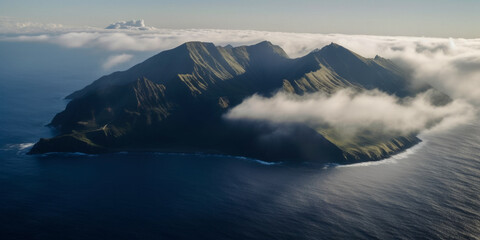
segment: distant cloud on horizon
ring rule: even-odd
[[[118,29],[137,30],[147,31],[150,30],[155,30],[155,28],[153,27],[147,27],[143,19],[138,20],[122,21],[121,21],[114,23],[111,24],[104,29]]]

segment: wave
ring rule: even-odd
[[[397,160],[395,159],[390,158],[386,159],[377,161],[371,161],[359,163],[350,164],[344,165],[340,165],[336,166],[336,168],[340,168],[355,167],[364,167],[381,165],[388,164],[396,164],[397,162]]]
[[[22,144],[17,144],[19,150],[25,150],[30,148],[34,146],[33,145],[36,143],[20,143]]]
[[[229,155],[221,154],[198,153],[173,153],[155,152],[156,155],[164,155],[183,156],[197,156],[206,157],[225,158],[230,158],[244,160],[257,163],[264,165],[270,166],[273,165],[278,165],[284,163],[282,162],[271,162],[263,161],[258,159],[250,158],[242,156]]]
[[[18,154],[26,153],[26,151],[30,149],[36,143],[20,143],[18,144],[8,144],[4,145],[4,147],[0,149],[0,150],[9,151],[17,151]]]
[[[82,156],[93,157],[100,156],[97,154],[89,154],[78,152],[48,152],[50,153],[46,153],[39,155],[43,157],[52,156],[62,156],[71,157]]]
[[[341,165],[337,163],[326,163],[328,164],[324,164],[322,168],[323,169],[335,168]]]
[[[268,162],[256,159],[248,159],[247,157],[247,160],[252,160],[263,165],[279,165],[283,163],[281,162]]]

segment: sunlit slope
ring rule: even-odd
[[[332,128],[327,129],[321,128],[316,130],[343,151],[346,157],[359,160],[362,159],[378,159],[385,158],[395,153],[412,146],[421,141],[413,135],[405,136],[397,136],[373,133],[371,132],[364,132],[351,136],[345,136]]]

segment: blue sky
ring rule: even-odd
[[[70,25],[85,25],[103,27],[113,22],[134,19],[144,19],[147,25],[159,28],[202,28],[245,29],[292,32],[330,33],[419,36],[480,38],[480,29],[478,25],[480,21],[480,1],[472,0],[408,0],[398,1],[386,0],[382,1],[368,0],[299,0],[295,1],[277,0],[252,0],[232,1],[206,0],[202,1],[186,0],[156,0],[131,1],[120,0],[116,1],[88,0],[81,1],[55,0],[0,0],[0,16],[16,18],[31,21],[45,23],[58,23]]]

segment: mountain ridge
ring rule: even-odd
[[[60,135],[51,139],[41,139],[29,153],[73,151],[84,152],[107,152],[120,149],[182,149],[186,151],[208,151],[258,158],[269,161],[278,161],[290,159],[317,161],[352,162],[384,158],[421,141],[414,136],[399,136],[388,141],[391,145],[380,141],[377,146],[348,150],[338,148],[332,136],[304,125],[290,125],[274,126],[263,123],[260,127],[244,122],[229,122],[222,118],[224,113],[252,94],[270,95],[279,90],[301,95],[307,93],[319,92],[332,93],[339,89],[350,88],[361,90],[377,89],[402,97],[417,94],[420,90],[411,89],[406,74],[390,61],[379,57],[365,58],[339,45],[333,43],[299,58],[292,59],[278,46],[266,41],[254,45],[234,47],[222,47],[202,42],[187,42],[173,49],[161,52],[127,70],[104,76],[86,87],[66,97],[71,100],[65,109],[54,117],[50,125],[60,130]],[[79,143],[76,149],[72,143],[66,145],[59,141]],[[280,131],[289,132],[288,136],[277,136]]]

